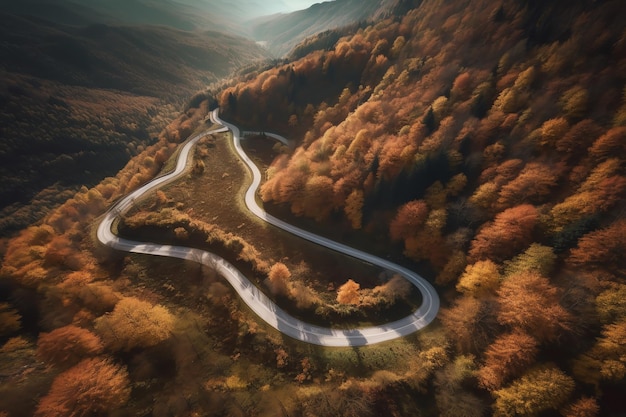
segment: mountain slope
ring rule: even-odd
[[[292,11],[293,2],[280,0],[265,1],[251,0],[239,0],[235,1],[229,0],[175,0],[177,3],[191,6],[231,20],[238,23],[242,23],[249,20],[263,16],[279,13],[286,13]],[[306,1],[303,8],[307,7],[310,1]]]
[[[147,89],[150,94],[165,97],[169,94],[179,95],[178,83],[188,94],[217,79],[226,76],[232,68],[264,56],[264,52],[252,42],[215,32],[188,32],[162,27],[127,27],[98,24],[82,27],[63,26],[40,20],[2,14],[4,24],[0,31],[0,36],[5,42],[0,52],[5,70],[73,84],[111,88],[129,91],[137,87]],[[172,86],[164,89],[163,81]]]
[[[231,26],[218,16],[205,10],[167,0],[115,0],[101,1],[87,0],[79,2],[72,0],[26,0],[22,1],[8,0],[0,0],[0,9],[8,13],[37,17],[63,24],[82,25],[97,23],[132,25],[153,25],[166,26],[182,30],[205,30],[209,28],[220,31],[231,30]]]
[[[407,13],[372,23],[320,50],[298,53],[296,59],[224,90],[219,100],[225,118],[268,131],[276,129],[301,143],[289,156],[278,157],[267,171],[261,194],[266,210],[308,226],[314,219],[326,234],[378,250],[381,255],[400,256],[415,268],[428,267],[448,306],[439,314],[453,356],[433,375],[431,394],[441,415],[482,415],[488,409],[495,415],[552,415],[558,410],[596,410],[588,415],[618,415],[626,410],[615,394],[625,389],[624,333],[626,313],[618,295],[625,291],[626,211],[626,53],[625,10],[619,1],[490,2],[486,1],[430,1]],[[415,380],[395,373],[394,377],[410,385]],[[321,45],[333,36],[318,37]]]
[[[252,35],[255,39],[265,42],[270,50],[278,56],[284,55],[305,38],[330,29],[336,29],[356,23],[379,18],[386,15],[404,11],[413,6],[418,1],[374,0],[336,0],[315,4],[306,9],[287,14],[282,14],[263,17],[250,22]]]
[[[0,0],[0,10],[13,14],[43,18],[57,23],[81,26],[96,23],[102,23],[116,25],[155,25],[190,31],[201,30],[209,30],[241,35],[249,33],[246,22],[259,17],[279,13],[285,13],[308,7],[312,1],[290,2],[279,0],[268,1],[242,0],[233,1],[221,0],[109,0],[105,1],[89,0]]]
[[[2,337],[0,410],[12,415],[59,413],[81,393],[104,401],[83,401],[67,413],[135,415],[446,416],[620,416],[626,414],[623,394],[626,390],[626,51],[625,12],[622,1],[430,0],[411,10],[359,25],[355,30],[330,31],[311,40],[291,58],[248,74],[218,92],[222,118],[262,132],[277,130],[296,142],[292,151],[251,135],[244,141],[255,161],[266,168],[261,193],[265,210],[289,221],[424,272],[435,283],[443,304],[437,321],[420,333],[385,344],[354,349],[313,349],[263,327],[210,269],[146,256],[123,256],[94,247],[90,228],[113,201],[154,176],[182,137],[204,124],[210,105],[202,96],[115,177],[76,194],[38,225],[29,227],[7,243],[0,278]],[[362,314],[380,290],[364,283],[384,280],[386,273],[360,278],[350,273],[326,286],[315,272],[343,267],[328,253],[318,253],[311,247],[293,252],[281,237],[265,244],[265,231],[240,220],[228,202],[215,211],[219,194],[240,199],[241,183],[232,174],[226,135],[207,138],[198,148],[188,187],[172,187],[144,202],[132,221],[152,226],[143,232],[177,244],[200,246],[217,242],[261,288],[275,286],[279,304],[289,303],[288,293],[307,301],[290,305],[305,313],[319,310],[309,288],[340,304],[335,325],[343,326],[345,314]],[[69,103],[74,114],[87,106],[87,99]],[[197,206],[188,206],[188,194],[197,193]],[[402,294],[402,280],[391,278],[398,285],[389,291]]]
[[[2,18],[0,55],[3,78],[0,91],[0,135],[2,146],[0,153],[1,171],[4,180],[0,189],[2,216],[0,233],[18,228],[36,220],[51,203],[52,190],[72,189],[99,181],[104,176],[114,174],[141,147],[153,140],[173,111],[198,90],[232,73],[236,68],[266,56],[266,52],[251,41],[214,32],[188,32],[162,27],[126,27],[97,24],[81,27],[60,25],[36,18],[21,17],[3,13]],[[29,206],[27,201],[46,190],[46,198],[38,197],[35,205]]]

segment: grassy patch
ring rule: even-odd
[[[213,135],[201,140],[190,163],[193,167],[183,178],[163,188],[161,197],[156,195],[143,201],[130,215],[148,211],[157,212],[166,208],[204,223],[217,226],[224,233],[234,235],[253,246],[262,260],[269,265],[279,262],[285,263],[291,273],[291,280],[314,290],[319,302],[312,307],[302,308],[296,299],[279,296],[273,296],[279,305],[295,316],[313,323],[338,327],[384,323],[405,316],[422,302],[416,289],[410,295],[408,302],[400,301],[388,306],[364,307],[338,305],[336,301],[337,289],[350,278],[359,283],[364,290],[383,284],[390,276],[379,268],[308,242],[267,224],[249,213],[243,200],[243,196],[250,180],[250,173],[234,152],[230,133]],[[203,245],[202,241],[187,242],[176,239],[175,226],[170,224],[170,230],[160,232],[154,228],[136,229],[132,232],[135,238],[158,237],[160,242],[202,246],[209,250],[216,250],[210,245]],[[265,162],[279,151],[269,140],[251,138],[244,140],[252,158],[263,167]],[[265,274],[244,267],[244,272],[263,290],[273,297],[264,282]],[[218,251],[223,256],[239,266],[238,259],[234,256]],[[195,169],[200,163],[203,169]]]

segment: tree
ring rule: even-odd
[[[422,200],[414,200],[405,204],[399,208],[395,217],[390,224],[390,237],[394,240],[400,240],[415,236],[419,231],[426,221],[429,213],[427,204]]]
[[[462,273],[464,269],[467,265],[465,251],[461,250],[455,250],[449,257],[447,262],[441,271],[437,276],[436,281],[437,284],[443,286],[447,285],[457,280],[457,279]]]
[[[462,355],[435,373],[434,384],[436,390],[435,399],[441,416],[448,417],[479,417],[483,415],[486,407],[482,400],[474,394],[466,390],[465,386],[471,383],[475,373],[474,357]]]
[[[445,189],[447,197],[455,197],[459,195],[467,185],[467,176],[462,173],[453,176],[450,180],[446,185]]]
[[[448,252],[445,246],[445,242],[440,229],[434,226],[437,224],[441,226],[445,224],[445,209],[432,211],[429,220],[433,220],[433,226],[429,228],[427,220],[427,227],[420,231],[415,235],[405,239],[405,247],[404,254],[415,261],[428,260],[431,264],[437,268],[443,268],[447,261]]]
[[[619,156],[623,157],[626,156],[626,126],[616,127],[611,129],[601,136],[594,142],[589,151],[592,156],[598,160],[604,160],[612,157]]]
[[[493,314],[495,308],[494,303],[487,300],[482,300],[472,297],[461,297],[455,301],[454,305],[448,308],[442,309],[439,316],[448,333],[449,337],[456,342],[458,351],[465,353],[482,351],[489,341],[497,326]]]
[[[561,107],[566,116],[571,119],[580,119],[586,114],[589,101],[589,95],[587,90],[580,86],[575,86],[564,93],[560,100]]]
[[[398,36],[394,41],[394,42],[390,51],[390,57],[395,58],[397,58],[405,44],[406,44],[406,40],[404,36]]]
[[[371,132],[367,128],[359,130],[350,144],[347,150],[346,154],[353,156],[356,160],[362,159],[367,152],[371,146],[372,142]]]
[[[498,292],[500,309],[498,315],[498,320],[501,324],[509,326],[515,329],[521,329],[534,336],[540,341],[554,341],[565,331],[571,330],[572,316],[559,303],[559,293],[556,287],[551,286],[547,279],[535,271],[528,271],[505,278]]]
[[[106,415],[111,411],[121,407],[129,400],[130,392],[128,373],[125,368],[114,363],[110,358],[93,358],[84,360],[56,377],[53,382],[49,392],[40,401],[35,413],[37,417],[84,417],[96,415]]]
[[[103,349],[102,343],[99,337],[87,330],[73,325],[68,325],[54,330],[48,333],[41,333],[37,343],[37,354],[46,361],[62,366],[73,365],[86,357],[95,356],[101,353]]]
[[[333,209],[333,180],[327,176],[317,175],[309,177],[305,184],[304,189],[303,202],[302,200],[304,214],[307,216],[312,217],[319,221],[326,219]]]
[[[596,310],[600,319],[603,324],[607,324],[615,322],[619,320],[626,319],[626,284],[614,283],[607,289],[598,295],[595,300],[596,306]]]
[[[501,163],[495,170],[496,175],[492,182],[496,183],[500,187],[508,182],[513,180],[520,172],[523,168],[525,164],[523,160],[519,159],[510,159]]]
[[[291,289],[291,285],[290,281],[291,277],[291,273],[286,265],[280,262],[273,264],[268,274],[268,279],[267,284],[272,294],[286,296],[290,294]]]
[[[500,274],[497,265],[490,260],[485,260],[483,261],[478,261],[474,264],[467,266],[456,287],[457,291],[478,297],[487,295],[494,294],[500,283]]]
[[[604,326],[601,336],[596,341],[592,348],[575,359],[573,367],[573,371],[576,378],[584,382],[598,386],[601,380],[615,382],[623,380],[626,376],[626,320],[623,319],[615,323]]]
[[[425,190],[424,200],[431,209],[440,209],[445,208],[447,194],[446,190],[443,185],[440,181],[436,181]]]
[[[321,300],[315,290],[301,281],[297,281],[292,284],[289,296],[296,304],[297,308],[309,308],[315,304],[319,304]]]
[[[499,188],[497,184],[491,181],[482,184],[477,188],[472,195],[469,200],[474,205],[486,210],[493,207],[495,202],[497,201]]]
[[[559,408],[568,398],[573,391],[575,386],[574,380],[559,369],[554,366],[544,366],[533,369],[507,387],[494,392],[496,400],[494,407],[495,415],[505,417],[522,416],[535,416],[544,411]]]
[[[138,347],[148,347],[153,346],[169,338],[173,330],[174,324],[174,318],[165,307],[148,303],[132,297],[126,297],[119,301],[112,312],[98,318],[95,322],[95,329],[109,348],[114,351],[129,351]]]
[[[584,217],[604,212],[610,209],[616,204],[621,201],[626,191],[626,178],[621,175],[622,160],[618,158],[610,158],[598,164],[591,172],[580,186],[575,194],[570,195],[561,203],[556,204],[551,211],[555,227],[559,228],[571,223],[578,221]]]
[[[563,417],[598,417],[600,410],[600,408],[595,398],[589,397],[582,397],[565,408],[564,412],[562,413]]]
[[[485,351],[485,361],[484,366],[479,369],[477,374],[479,385],[491,391],[498,389],[511,378],[520,375],[530,365],[534,363],[538,350],[538,342],[534,338],[523,332],[519,331],[499,336]]]
[[[482,259],[491,259],[495,261],[501,261],[510,257],[532,241],[532,234],[538,215],[536,208],[530,204],[526,204],[507,209],[496,216],[493,222],[487,224],[481,228],[472,243],[469,252],[469,258],[474,261]]]
[[[368,417],[375,416],[373,392],[363,384],[359,383],[352,377],[336,388],[321,388],[314,393],[304,398],[299,405],[300,409],[297,415],[310,416],[335,416],[358,417]]]
[[[346,304],[357,305],[360,303],[360,285],[351,279],[348,279],[348,281],[339,287],[337,291],[337,295],[336,299],[338,303],[342,304]]]
[[[598,136],[602,134],[602,130],[592,119],[585,119],[572,126],[566,134],[556,141],[556,150],[567,155],[582,155],[586,154],[588,148]]]
[[[347,217],[351,224],[352,228],[357,230],[362,228],[362,211],[364,200],[364,196],[363,191],[358,189],[354,189],[348,196],[345,201],[344,211]]]
[[[626,126],[626,87],[625,87],[622,93],[622,104],[618,110],[616,112],[614,119],[614,126]]]
[[[472,83],[472,78],[469,72],[463,72],[456,77],[453,83],[451,91],[451,96],[456,99],[466,99],[471,91]]]
[[[526,101],[527,97],[526,93],[521,92],[517,89],[510,87],[502,90],[494,102],[492,108],[492,112],[496,111],[500,111],[506,113],[515,113],[519,111],[522,104]]]
[[[511,275],[533,270],[544,276],[548,276],[551,273],[557,259],[552,248],[535,243],[533,243],[522,253],[516,256],[511,261],[505,261],[505,275]]]
[[[557,118],[548,120],[542,125],[541,130],[541,144],[552,148],[556,147],[556,144],[559,139],[562,138],[569,129],[569,124],[565,118]]]
[[[572,265],[587,267],[602,267],[609,270],[622,271],[626,266],[626,260],[624,256],[626,252],[626,220],[618,220],[606,228],[589,233],[585,235],[580,239],[576,248],[572,250],[568,260]]]
[[[399,299],[406,299],[411,292],[412,286],[406,279],[398,275],[394,275],[390,280],[383,284],[375,287],[371,290],[370,294],[361,301],[365,305],[374,305],[382,303],[392,305]]]
[[[534,162],[529,162],[520,173],[517,177],[502,187],[499,194],[498,203],[505,207],[526,202],[531,203],[541,203],[546,196],[549,196],[552,190],[557,184],[558,176],[553,168],[545,164]]]
[[[10,304],[6,303],[0,303],[0,337],[3,337],[12,333],[20,329],[21,316],[19,314],[16,310],[12,308]]]

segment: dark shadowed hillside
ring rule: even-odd
[[[163,26],[190,31],[201,30],[210,30],[236,34],[248,34],[249,20],[278,13],[286,13],[308,7],[313,1],[304,0],[294,1],[273,0],[269,1],[243,0],[81,0],[0,0],[0,10],[15,14],[42,18],[59,23],[80,26],[95,23],[136,26],[140,25]]]
[[[167,0],[111,0],[103,1],[87,0],[83,1],[65,0],[0,0],[0,9],[9,13],[42,18],[59,23],[80,26],[95,23],[137,25],[152,25],[165,26],[182,30],[205,30],[210,28],[214,30],[229,30],[234,27],[216,14],[203,9]]]
[[[16,229],[34,221],[50,206],[62,201],[68,196],[58,192],[98,182],[105,176],[114,174],[134,155],[153,139],[195,91],[231,74],[238,67],[264,57],[266,52],[251,41],[214,32],[188,32],[162,27],[129,27],[94,24],[82,27],[60,25],[36,18],[21,17],[2,13],[0,57],[2,78],[0,84],[0,161],[3,180],[0,189],[1,214],[0,233]],[[28,202],[35,197],[32,207]]]
[[[264,52],[251,41],[211,31],[197,32],[182,31],[165,27],[137,27],[94,24],[82,27],[64,26],[40,19],[2,14],[3,24],[0,33],[3,44],[0,53],[4,70],[72,85],[115,89],[162,97],[189,94],[206,85],[230,74],[232,69],[264,56]]]

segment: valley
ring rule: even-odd
[[[0,114],[2,146],[0,150],[1,172],[4,180],[0,190],[0,235],[7,236],[39,219],[85,185],[92,186],[106,177],[114,175],[128,160],[150,145],[197,91],[229,75],[234,69],[255,61],[267,58],[268,54],[251,41],[215,32],[192,33],[174,29],[153,27],[119,27],[100,24],[81,28],[4,14],[0,35],[5,41],[0,51],[3,62],[3,80],[0,84]]]
[[[2,0],[2,122],[3,200],[0,287],[0,416],[339,416],[469,416],[616,417],[626,413],[621,397],[626,385],[625,230],[626,162],[626,16],[620,1],[390,0],[359,2],[338,0],[300,9],[301,3],[141,0],[108,3],[37,0],[41,10]]]

